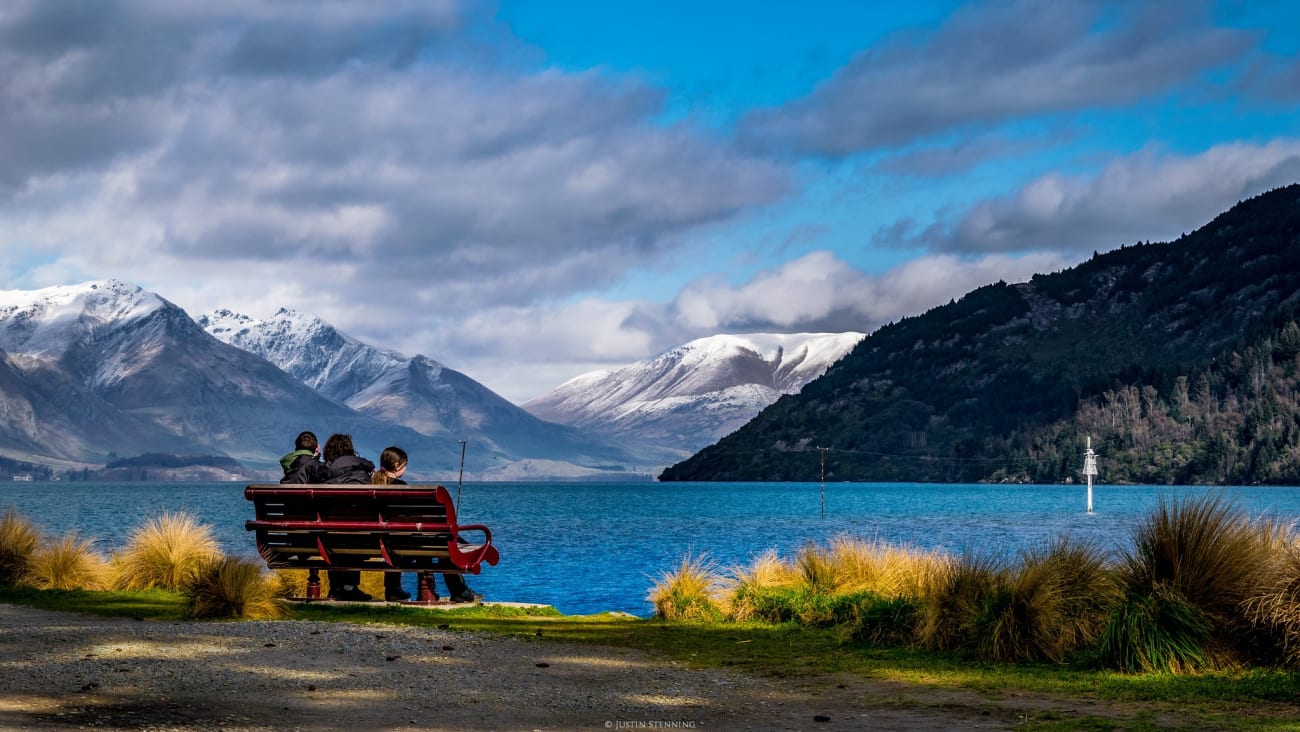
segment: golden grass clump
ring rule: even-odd
[[[157,587],[172,590],[180,590],[193,579],[206,562],[221,554],[212,533],[211,527],[197,523],[193,517],[184,513],[165,513],[159,517],[150,520],[132,533],[125,548],[114,560],[118,576],[116,584],[119,589],[136,590]]]
[[[40,533],[29,520],[15,512],[14,508],[8,507],[0,519],[0,585],[10,585],[19,582],[27,571],[27,567],[40,539]]]
[[[919,598],[930,584],[932,578],[943,573],[950,562],[949,558],[938,552],[921,550],[909,547],[892,545],[882,541],[840,536],[831,541],[829,553],[831,560],[836,567],[838,582],[836,592],[870,592],[885,598]]]
[[[201,564],[183,589],[186,614],[194,618],[223,618],[268,619],[282,617],[286,612],[279,593],[279,587],[263,569],[261,560],[244,557],[227,557],[211,556]]]
[[[1300,667],[1300,546],[1292,542],[1278,548],[1274,571],[1270,575],[1243,604],[1243,611],[1249,620],[1262,627],[1274,638],[1274,648],[1277,660],[1284,665],[1293,668]]]
[[[723,615],[719,602],[722,587],[721,574],[715,563],[702,556],[686,554],[677,570],[663,573],[650,591],[647,598],[655,608],[656,616],[664,620],[709,621],[720,620]]]
[[[78,539],[75,534],[68,534],[58,542],[42,546],[33,553],[22,579],[22,583],[42,590],[105,590],[110,586],[111,566],[107,559],[93,551],[93,541],[86,539]]]
[[[847,578],[845,568],[837,562],[831,551],[822,548],[810,541],[795,554],[794,566],[802,589],[807,593],[825,595],[833,594],[843,585]]]
[[[1005,584],[1006,569],[1001,562],[988,555],[964,554],[942,572],[934,574],[920,601],[916,629],[916,639],[921,646],[939,650],[957,650],[969,648],[973,643],[987,600],[1001,584]]]
[[[799,575],[789,564],[781,560],[775,549],[770,549],[754,558],[749,565],[730,568],[720,583],[722,594],[720,605],[727,617],[735,621],[764,620],[776,622],[776,618],[767,617],[767,603],[762,600],[772,590],[787,589],[799,582]]]
[[[1059,606],[1050,611],[1056,615],[1056,622],[1048,629],[1049,641],[1035,656],[1058,661],[1068,653],[1090,647],[1099,639],[1111,614],[1123,596],[1107,554],[1094,542],[1078,542],[1066,536],[1057,539],[1044,548],[1024,551],[1021,558],[1022,572],[1041,572],[1052,585],[1052,602]]]

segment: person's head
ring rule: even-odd
[[[330,436],[326,441],[322,454],[323,460],[327,463],[332,462],[336,459],[343,456],[356,454],[350,434],[336,434]]]
[[[384,449],[380,456],[380,469],[386,472],[397,474],[405,470],[408,460],[407,454],[399,447],[391,446]]]
[[[303,431],[297,437],[295,441],[295,450],[304,450],[315,454],[318,447],[318,441],[316,436],[313,432],[307,431]]]
[[[381,452],[379,469],[374,472],[371,479],[372,484],[387,485],[400,478],[404,475],[407,464],[407,454],[399,447],[391,446],[386,448]]]

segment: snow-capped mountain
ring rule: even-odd
[[[391,443],[448,455],[439,467],[450,468],[456,451],[455,440],[437,441],[404,427],[384,423],[324,397],[261,358],[212,338],[178,307],[158,295],[119,281],[111,280],[25,291],[0,291],[0,454],[51,464],[86,465],[102,464],[110,452],[125,456],[151,452],[228,455],[256,467],[273,467],[277,458],[291,449],[293,437],[304,428],[322,433],[348,432],[372,453]]]
[[[846,354],[865,336],[862,332],[839,333],[718,335],[690,341],[657,357],[615,370],[599,371],[577,376],[549,393],[522,406],[541,418],[643,443],[667,446],[687,455],[710,444],[744,424],[783,394],[795,393]]]
[[[486,448],[500,453],[507,461],[538,460],[563,474],[583,475],[596,465],[626,464],[634,459],[624,451],[567,426],[546,422],[514,405],[476,381],[425,356],[409,357],[395,351],[380,349],[353,338],[317,317],[282,308],[269,319],[259,320],[223,309],[202,316],[198,321],[213,337],[267,359],[321,394],[384,421],[401,424],[428,435],[469,440],[475,451]],[[504,467],[494,477],[515,475]]]

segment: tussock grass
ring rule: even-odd
[[[945,573],[951,559],[942,553],[889,544],[885,542],[841,535],[831,541],[829,551],[831,559],[836,566],[839,583],[836,589],[843,592],[870,592],[886,598],[919,598],[934,578]]]
[[[107,559],[93,551],[93,541],[79,538],[74,534],[68,534],[57,542],[38,547],[33,553],[21,580],[22,584],[44,590],[106,590],[111,584],[111,565]]]
[[[1251,597],[1243,603],[1243,611],[1248,619],[1265,629],[1272,637],[1278,663],[1293,668],[1300,667],[1300,547],[1292,541],[1278,548],[1274,570]]]
[[[185,614],[193,618],[229,618],[262,619],[279,618],[287,613],[279,594],[279,587],[263,569],[262,560],[245,557],[213,557],[201,564],[183,590]]]
[[[720,584],[723,590],[720,604],[727,617],[738,622],[757,620],[768,622],[782,622],[790,617],[781,618],[780,609],[786,605],[778,599],[796,585],[799,579],[792,567],[780,559],[775,550],[768,550],[754,559],[748,566],[733,567],[729,569]]]
[[[16,512],[13,508],[8,507],[0,519],[0,585],[12,585],[18,582],[26,572],[31,558],[40,540],[40,533],[30,521]]]
[[[815,595],[825,595],[835,593],[849,578],[845,566],[837,562],[831,551],[809,541],[795,554],[794,567],[798,581],[805,593]]]
[[[1040,631],[1047,634],[1041,647],[1025,657],[1062,661],[1067,654],[1094,646],[1104,630],[1111,614],[1123,597],[1107,554],[1096,543],[1076,541],[1065,535],[1044,547],[1023,552],[1021,556],[1021,573],[1027,575],[1022,581],[1025,590],[1029,590],[1034,582],[1033,575],[1037,574],[1050,585],[1050,593],[1044,592],[1039,599],[1050,599],[1055,607],[1043,609],[1044,613],[1038,620]],[[1050,624],[1043,623],[1049,618],[1053,619]]]
[[[172,590],[180,590],[190,582],[207,562],[220,554],[218,545],[212,534],[211,527],[197,523],[193,517],[184,513],[165,513],[159,517],[151,519],[132,533],[125,548],[115,558],[115,567],[118,575],[116,585],[119,589],[138,590],[156,587]]]
[[[649,593],[647,598],[654,607],[656,616],[666,620],[707,621],[721,620],[723,614],[717,599],[721,593],[722,573],[716,564],[703,555],[695,556],[686,554],[676,570],[662,574]]]
[[[1261,587],[1269,586],[1277,543],[1277,528],[1252,524],[1245,514],[1217,493],[1179,500],[1162,498],[1153,513],[1135,529],[1133,548],[1123,556],[1116,577],[1126,597],[1105,633],[1101,657],[1122,670],[1162,670],[1182,672],[1208,668],[1235,668],[1249,657],[1257,630],[1242,609]]]
[[[972,645],[988,600],[999,587],[1005,584],[1006,569],[1002,562],[989,555],[967,553],[956,559],[946,572],[935,575],[930,586],[921,598],[916,628],[917,642],[924,648],[948,651],[973,651]]]

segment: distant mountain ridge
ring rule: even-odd
[[[818,474],[820,455],[825,454],[827,479],[882,481],[1077,481],[1086,437],[1095,437],[1103,480],[1190,483],[1300,483],[1300,328],[1295,323],[1300,302],[1300,186],[1292,184],[1241,203],[1200,229],[1173,242],[1120,247],[1060,273],[1036,275],[1028,283],[987,285],[952,303],[879,329],[800,394],[780,400],[738,431],[663,472],[666,480],[807,480]]]
[[[593,372],[576,377],[523,407],[541,418],[617,437],[635,443],[662,446],[684,456],[735,430],[784,394],[795,393],[847,353],[865,336],[862,332],[834,333],[717,335],[695,340],[653,358],[618,369]]]
[[[266,359],[321,394],[379,420],[402,425],[429,436],[468,441],[473,452],[487,451],[505,461],[491,471],[494,478],[526,478],[543,472],[537,466],[540,460],[551,474],[587,477],[594,473],[616,477],[620,467],[635,464],[635,458],[620,447],[567,426],[546,422],[519,408],[476,381],[425,356],[410,356],[368,345],[316,317],[283,308],[264,321],[223,309],[202,316],[197,322],[215,338]]]

